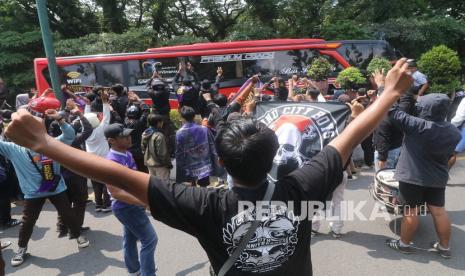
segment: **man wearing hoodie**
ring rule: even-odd
[[[449,245],[451,226],[447,213],[444,208],[445,198],[445,189],[449,175],[449,159],[453,156],[455,148],[460,139],[460,133],[457,128],[450,123],[445,121],[449,106],[449,98],[443,94],[430,94],[420,98],[418,102],[418,117],[409,115],[395,107],[390,110],[389,115],[392,120],[399,125],[405,134],[400,156],[396,168],[395,177],[399,182],[399,191],[405,202],[400,239],[390,239],[385,242],[388,246],[402,253],[409,254],[413,252],[410,245],[419,223],[418,213],[421,206],[426,204],[432,215],[439,241],[432,244],[432,249],[438,252],[443,257],[449,259],[451,255]]]

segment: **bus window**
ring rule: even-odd
[[[232,55],[223,55],[221,56],[192,56],[187,59],[192,65],[194,67],[194,71],[197,75],[200,81],[204,80],[215,81],[217,68],[222,66],[224,81],[234,80],[242,77],[242,72],[238,72],[237,69],[242,67],[237,65],[237,62],[242,62],[227,57]]]
[[[273,59],[261,60],[252,60],[244,61],[243,64],[246,76],[249,77],[255,74],[260,74],[264,79],[268,79],[274,76],[281,76],[285,78],[290,78],[294,73],[302,76],[306,76],[307,70],[310,65],[315,58],[322,56],[318,50],[308,49],[303,50],[279,51],[273,53]],[[343,69],[343,66],[332,57],[323,55],[333,65],[333,69],[330,75],[330,77],[337,75],[337,73]]]
[[[115,84],[125,84],[124,79],[124,64],[122,63],[113,62],[111,63],[100,63],[98,64],[99,70],[98,74],[99,80],[99,84],[100,84],[107,87],[111,86]]]
[[[128,60],[129,86],[145,85],[152,76],[155,69],[161,77],[165,79],[169,82],[171,82],[177,72],[177,66],[178,62],[177,58],[166,58],[162,59],[157,59],[135,60]]]
[[[353,43],[347,42],[349,43],[343,43],[337,50],[349,63],[352,67],[353,66],[357,67],[361,69],[366,69],[366,68],[373,57],[373,48],[371,43],[359,43],[355,42]]]
[[[74,92],[81,92],[85,91],[84,87],[92,87],[96,85],[95,63],[80,63],[63,67],[58,67],[59,78],[61,84],[67,84],[68,88],[69,89]],[[50,86],[50,81],[48,68],[43,71]]]

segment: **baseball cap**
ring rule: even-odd
[[[125,126],[119,123],[115,123],[107,126],[104,130],[104,134],[107,139],[110,138],[125,137],[130,135],[133,130],[134,129],[130,129],[123,127]]]

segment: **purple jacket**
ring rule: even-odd
[[[176,182],[188,182],[201,179],[213,175],[216,167],[217,155],[215,148],[213,135],[209,132],[208,128],[192,123],[185,123],[178,131],[176,134]]]

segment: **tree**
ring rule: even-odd
[[[385,58],[380,57],[376,57],[372,59],[368,65],[367,68],[368,77],[370,77],[376,71],[384,71],[385,75],[392,67],[391,63]]]
[[[55,43],[55,51],[58,56],[86,55],[97,54],[104,54],[128,52],[139,52],[147,50],[147,49],[155,46],[153,40],[155,33],[149,29],[132,29],[122,34],[109,33],[91,34],[83,37],[71,39],[60,40]]]
[[[103,12],[103,20],[102,24],[103,28],[103,31],[107,32],[122,33],[128,29],[128,23],[125,16],[126,6],[128,2],[127,0],[96,0],[96,3],[102,8]]]
[[[218,41],[224,39],[228,34],[228,32],[236,23],[241,14],[245,12],[245,5],[243,1],[237,0],[200,0],[196,1],[180,0],[173,1],[168,10],[169,11],[168,16],[176,20],[174,23],[182,30],[186,32],[190,32],[195,36],[206,38],[210,41]]]
[[[1,39],[0,40],[0,77],[5,80],[10,89],[11,96],[14,100],[14,96],[22,89],[33,87],[34,83],[33,63],[32,62],[35,57],[43,55],[42,47],[41,34],[37,29],[33,31],[21,33],[12,31],[1,32],[0,35]]]
[[[366,79],[365,78],[359,69],[355,67],[348,67],[340,72],[337,77],[336,82],[340,84],[342,88],[347,89],[357,89],[362,85],[366,83]]]
[[[48,17],[52,31],[57,32],[64,38],[80,37],[89,33],[100,31],[98,24],[97,17],[88,7],[78,0],[69,0],[65,1],[55,0],[48,0],[47,5]],[[27,30],[38,28],[38,19],[35,0],[20,0],[16,1],[4,0],[12,3],[12,7],[14,10],[10,12],[16,17],[14,23],[20,22]],[[17,26],[13,26],[13,30],[21,29],[23,27]]]
[[[418,63],[419,70],[427,75],[429,82],[431,83],[430,90],[435,93],[451,93],[455,91],[455,89],[460,87],[460,83],[458,75],[460,68],[460,61],[457,52],[443,45],[432,47],[432,49],[422,55]]]

